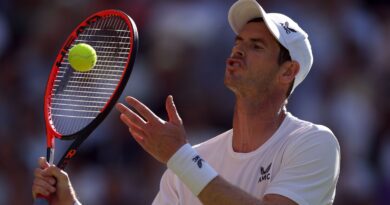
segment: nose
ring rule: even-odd
[[[244,57],[245,55],[245,54],[242,43],[238,43],[240,44],[237,44],[233,47],[232,52],[232,57]]]

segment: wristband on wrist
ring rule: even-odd
[[[210,181],[215,178],[218,174],[209,164],[200,157],[196,150],[192,148],[188,143],[184,145],[169,159],[167,164],[168,168],[172,170],[191,191],[197,196]]]

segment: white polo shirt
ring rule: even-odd
[[[271,138],[256,150],[249,153],[237,153],[232,150],[232,129],[198,145],[194,146],[202,158],[206,161],[226,180],[232,184],[239,187],[254,196],[260,199],[267,194],[278,194],[287,197],[301,205],[319,205],[332,204],[335,196],[335,191],[340,169],[340,148],[337,140],[331,131],[326,127],[301,120],[288,113],[281,125]],[[180,180],[169,168],[161,178],[160,190],[152,204],[156,205],[202,205],[199,200]]]

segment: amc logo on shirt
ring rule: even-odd
[[[260,166],[260,176],[258,182],[259,183],[265,180],[269,180],[270,178],[270,171],[272,163],[271,163],[265,168],[265,170],[263,166]]]

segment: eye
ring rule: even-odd
[[[263,47],[262,46],[257,44],[253,44],[252,47],[257,50],[263,49]]]

